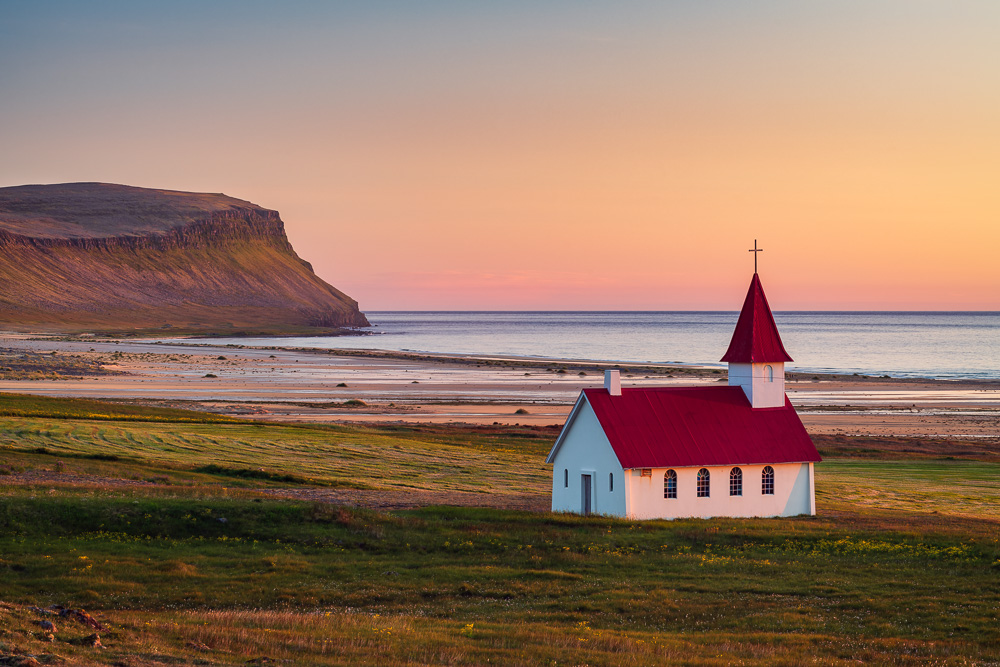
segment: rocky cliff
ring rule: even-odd
[[[0,329],[108,330],[174,328],[185,330],[223,332],[239,329],[258,332],[369,326],[355,301],[317,277],[309,264],[297,256],[286,237],[279,213],[224,195],[156,190],[98,183],[0,187]]]

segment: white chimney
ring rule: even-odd
[[[620,370],[606,370],[604,383],[605,389],[607,389],[610,395],[615,396],[621,396],[621,387]]]

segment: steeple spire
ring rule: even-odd
[[[788,362],[793,361],[784,348],[760,281],[759,276],[755,273],[753,277],[740,314],[728,350],[720,361],[734,363],[755,363]]]
[[[787,399],[784,392],[784,362],[793,361],[784,349],[758,275],[754,274],[728,349],[721,361],[728,362],[728,381],[730,386],[738,386],[742,388],[753,409],[785,407]]]

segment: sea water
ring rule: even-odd
[[[265,346],[367,349],[458,354],[527,356],[540,358],[602,360],[620,362],[676,362],[699,365],[718,365],[727,348],[739,313],[733,312],[367,312],[372,328],[359,336],[224,339],[218,342]],[[852,373],[906,377],[1000,379],[1000,312],[778,312],[773,313],[783,342],[794,362],[785,367],[792,371]]]

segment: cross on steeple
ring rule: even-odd
[[[754,243],[754,249],[748,250],[749,252],[753,252],[754,256],[755,274],[757,273],[757,253],[764,251],[757,248],[757,241],[755,238]]]

